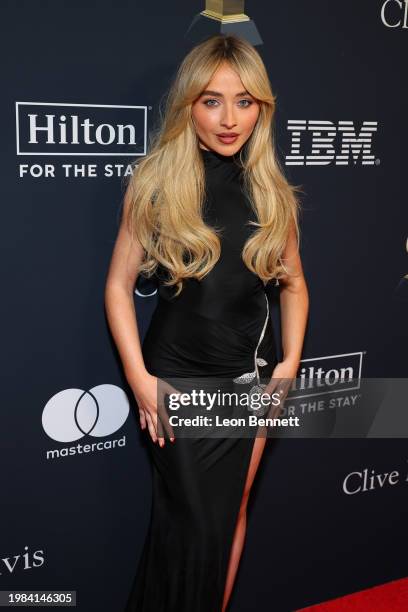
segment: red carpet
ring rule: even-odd
[[[306,607],[295,612],[408,612],[408,578],[398,580],[395,580],[388,583],[367,589],[345,596],[314,605]]]

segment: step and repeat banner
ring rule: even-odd
[[[140,431],[136,403],[128,386],[106,320],[103,301],[106,276],[120,220],[123,192],[134,161],[148,151],[149,134],[159,115],[159,105],[183,57],[201,38],[221,32],[247,36],[263,56],[277,100],[276,139],[280,160],[290,182],[302,186],[301,253],[310,296],[310,314],[299,375],[302,413],[327,415],[335,407],[352,406],[360,390],[350,384],[334,397],[309,386],[312,379],[331,380],[344,376],[403,380],[407,376],[408,252],[408,217],[405,184],[408,92],[405,86],[408,37],[408,2],[392,0],[290,2],[249,0],[235,4],[195,1],[141,3],[136,0],[51,2],[17,0],[3,4],[1,125],[2,351],[0,591],[75,591],[73,603],[82,612],[122,612],[133,579],[150,516],[151,473],[144,432]],[[383,413],[381,426],[375,423],[380,400],[373,392],[371,420],[359,435],[269,440],[252,492],[246,544],[230,607],[235,612],[257,609],[285,612],[407,575],[405,514],[408,486],[408,451],[405,428],[393,427],[392,417]],[[142,338],[158,299],[154,285],[138,280],[134,296]],[[279,287],[273,287],[269,296],[279,351]]]

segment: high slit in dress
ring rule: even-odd
[[[176,437],[174,444],[167,439],[163,448],[153,441],[145,429],[152,462],[152,498],[150,523],[124,612],[221,612],[233,537],[253,449],[255,437]],[[242,172],[238,156],[227,156],[200,148],[206,174],[206,191],[204,217],[207,222],[222,229],[220,260],[202,280],[187,279],[179,297],[171,299],[174,289],[158,284],[158,302],[142,345],[144,361],[149,373],[163,379],[177,377],[218,377],[231,380],[253,371],[267,380],[277,362],[275,342],[264,283],[246,267],[241,257],[242,247],[254,229],[247,221],[256,219],[243,189]]]

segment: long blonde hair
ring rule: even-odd
[[[260,112],[252,134],[241,150],[240,160],[243,166],[243,178],[247,196],[258,221],[250,223],[258,227],[244,245],[241,256],[247,268],[260,277],[265,284],[270,280],[289,273],[281,258],[292,223],[294,227],[299,247],[299,230],[298,215],[300,206],[295,193],[300,188],[289,185],[276,157],[273,133],[273,120],[276,102],[263,61],[254,47],[246,41],[234,35],[216,35],[195,46],[182,61],[167,96],[164,116],[159,127],[152,137],[149,153],[136,166],[135,162],[128,190],[130,201],[128,224],[132,237],[136,235],[144,250],[144,259],[138,270],[148,277],[154,274],[159,264],[165,268],[168,274],[166,285],[177,285],[176,297],[182,291],[184,278],[201,279],[209,273],[219,258],[221,250],[218,230],[205,224],[202,215],[205,192],[205,170],[192,117],[192,105],[204,89],[221,63],[225,61],[238,73],[245,88],[260,104]],[[241,153],[244,147],[247,152],[245,161]]]

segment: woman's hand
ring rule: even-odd
[[[152,375],[146,371],[142,378],[139,379],[137,383],[131,385],[133,391],[138,405],[141,429],[147,428],[154,443],[159,442],[160,447],[164,446],[164,437],[159,435],[163,430],[164,427],[171,441],[174,442],[175,438],[172,428],[169,422],[164,402],[164,395],[172,393],[178,394],[180,392],[167,382]],[[157,419],[160,419],[160,431],[158,431],[159,424]]]
[[[278,408],[280,410],[293,382],[296,376],[300,362],[296,362],[288,360],[284,360],[278,363],[273,370],[271,378],[269,382],[265,387],[263,392],[271,395],[275,393],[279,394],[280,402]],[[277,416],[275,414],[271,416]]]
[[[275,367],[272,373],[272,378],[289,379],[295,379],[299,366],[299,362],[295,362],[287,360],[282,360],[284,361],[278,363]]]

